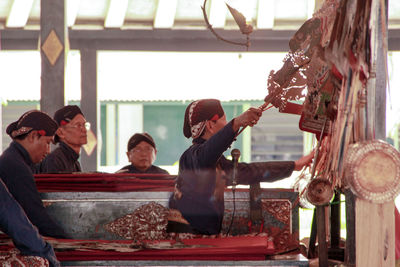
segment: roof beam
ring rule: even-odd
[[[110,50],[175,51],[243,51],[242,47],[234,46],[218,40],[207,30],[171,30],[167,29],[151,30],[122,30],[118,29],[96,30],[78,30],[70,29],[68,34],[70,45],[70,49],[80,49],[92,45],[93,49]],[[295,30],[264,30],[256,29],[250,36],[251,45],[248,51],[259,52],[287,52],[289,41],[295,33]],[[38,44],[39,30],[6,29],[0,31],[1,38],[0,41],[2,50],[38,50]],[[388,34],[388,47],[389,51],[400,51],[400,29],[389,29]],[[243,41],[243,35],[237,30],[222,30],[218,29],[218,33],[230,40],[234,40]]]
[[[225,3],[221,0],[212,0],[211,3],[209,19],[210,24],[215,28],[224,28],[226,20],[226,16],[227,8]]]
[[[104,25],[107,28],[121,28],[124,22],[127,9],[128,5],[128,0],[110,0],[110,2],[109,6]]]
[[[67,0],[69,1],[65,1],[67,13],[66,15],[67,19],[67,26],[70,27],[74,25],[79,9],[80,0]]]
[[[257,29],[272,29],[274,25],[275,4],[275,0],[260,0],[258,1],[257,20]]]
[[[177,0],[159,0],[158,3],[157,9],[154,21],[154,28],[172,28],[174,24],[175,16],[177,5]]]
[[[14,0],[11,7],[10,12],[7,18],[6,25],[6,27],[24,27],[26,24],[28,20],[30,12],[32,8],[33,2],[33,0]]]

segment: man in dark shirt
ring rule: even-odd
[[[51,267],[58,267],[60,265],[54,253],[52,246],[43,239],[39,234],[37,228],[33,226],[26,216],[22,208],[9,192],[0,178],[0,229],[12,239],[15,246],[20,251],[21,255],[28,256],[38,256],[47,259],[49,262]]]
[[[178,220],[170,220],[168,226],[168,232],[185,232],[210,235],[220,233],[224,211],[224,186],[233,184],[231,177],[233,166],[232,161],[228,160],[223,156],[223,152],[229,148],[235,139],[240,127],[255,126],[263,112],[256,108],[251,108],[227,123],[226,116],[219,100],[213,99],[204,99],[190,103],[186,110],[183,130],[185,137],[193,139],[193,144],[181,155],[179,163],[179,171],[174,194],[170,198],[169,206],[175,215],[178,210],[183,217]],[[290,176],[293,170],[300,170],[311,162],[313,157],[313,153],[296,161],[263,162],[251,163],[239,163],[237,167],[237,184],[253,184],[259,182],[272,182]]]
[[[128,159],[131,164],[124,167],[116,173],[139,173],[166,174],[170,174],[165,170],[153,164],[156,158],[156,154],[157,152],[154,140],[148,133],[136,133],[129,139],[127,147],[127,155]]]
[[[55,112],[54,119],[59,125],[58,129],[55,136],[55,142],[59,143],[58,147],[45,158],[39,167],[39,173],[73,173],[82,171],[79,161],[80,151],[82,146],[87,143],[87,131],[90,127],[79,107],[75,105],[68,105]]]
[[[49,153],[50,145],[53,141],[55,132],[58,126],[56,122],[46,114],[37,110],[32,110],[23,114],[17,121],[12,123],[7,127],[6,132],[13,140],[9,147],[3,153],[0,157],[0,176],[10,192],[24,210],[29,219],[38,229],[41,235],[59,238],[68,238],[64,231],[47,213],[44,207],[35,183],[32,171],[33,164],[38,163]]]

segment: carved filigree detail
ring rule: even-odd
[[[291,227],[291,220],[292,204],[289,200],[269,199],[263,199],[261,200],[262,206],[262,210],[264,210],[268,212],[273,216],[279,221],[287,225]]]
[[[154,202],[150,202],[150,203],[143,205],[135,210],[132,214],[128,214],[109,223],[103,226],[105,229],[110,232],[118,235],[127,239],[132,239],[137,241],[144,240],[152,240],[165,239],[167,236],[166,229],[168,220],[168,216],[169,212],[168,209],[159,204]]]

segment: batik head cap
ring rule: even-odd
[[[194,139],[199,138],[205,129],[206,121],[212,120],[215,121],[224,116],[224,111],[221,104],[219,100],[215,99],[204,99],[195,101],[188,105],[185,112],[184,124],[183,129],[184,136],[188,138],[192,137]]]
[[[143,141],[148,143],[149,144],[155,149],[156,149],[155,143],[152,137],[147,133],[136,133],[129,139],[127,147],[127,151],[129,151],[135,147],[141,142]]]
[[[7,126],[6,133],[13,139],[19,136],[29,133],[30,131],[37,130],[40,135],[45,136],[54,136],[55,133],[58,127],[57,123],[49,116],[45,113],[38,110],[30,110],[22,115],[18,120]]]
[[[76,105],[67,105],[56,111],[54,115],[54,119],[58,124],[59,126],[63,126],[67,124],[72,120],[74,119],[76,115],[80,114],[84,116],[80,108]],[[61,140],[60,139],[57,134],[56,134],[54,139],[55,143],[59,142]]]
[[[67,105],[56,111],[54,115],[54,119],[59,125],[60,126],[66,125],[68,123],[72,120],[73,120],[76,115],[80,114],[83,116],[84,116],[80,108],[76,105]]]

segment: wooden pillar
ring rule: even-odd
[[[356,197],[354,202],[355,206],[355,244],[356,266],[370,267],[381,266],[395,266],[395,235],[394,212],[394,202],[379,204],[373,203]],[[372,51],[372,66],[371,73],[375,75],[375,84],[371,85],[370,91],[375,90],[375,96],[371,93],[368,97],[374,96],[374,98],[367,103],[373,103],[374,107],[373,131],[374,135],[372,138],[386,140],[386,83],[387,83],[385,71],[387,67],[386,61],[387,35],[387,24],[388,8],[385,0],[385,25],[381,24],[381,18],[382,10],[377,8],[376,20],[371,33],[371,41],[375,50]],[[379,5],[380,0],[372,0],[373,5]]]
[[[89,48],[84,48],[80,50],[81,58],[81,109],[87,121],[91,122],[91,131],[98,137],[99,116],[100,112],[98,99],[97,94],[97,51],[93,49]],[[97,171],[98,153],[97,144],[91,155],[87,155],[85,151],[81,151],[81,162],[82,168],[84,172],[90,172]]]
[[[64,0],[41,0],[40,5],[40,42],[41,64],[41,92],[40,107],[42,111],[47,112],[50,116],[54,115],[55,111],[64,106],[65,101],[64,96],[64,79],[65,67],[66,43],[68,43],[67,29],[65,19],[65,9]]]
[[[374,267],[379,266],[395,266],[395,235],[394,212],[394,203],[375,204],[368,201],[356,198],[355,204],[356,230],[356,266]]]
[[[387,86],[386,71],[387,67],[388,31],[388,0],[384,0],[385,4],[385,8],[384,12],[387,16],[383,20],[387,23],[382,26],[382,20],[381,16],[383,11],[380,9],[377,10],[378,14],[376,24],[375,22],[376,31],[375,40],[376,50],[375,69],[371,68],[376,75],[375,92],[374,99],[375,103],[374,107],[375,111],[374,122],[374,126],[375,139],[386,140],[386,90]],[[383,1],[377,0],[372,1],[381,3]]]

